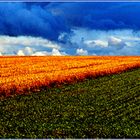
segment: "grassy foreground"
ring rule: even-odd
[[[125,138],[140,138],[140,69],[135,69],[137,70],[130,71],[120,74],[109,76],[102,77],[95,79],[88,79],[84,81],[69,85],[64,85],[60,87],[56,87],[45,90],[38,93],[32,93],[29,95],[20,95],[13,98],[9,97],[0,101],[0,138]]]

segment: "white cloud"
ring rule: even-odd
[[[0,56],[2,56],[2,53],[0,51]]]
[[[18,56],[25,56],[24,52],[21,50],[20,49],[17,53]]]
[[[30,47],[25,47],[24,49],[24,53],[27,55],[32,55],[33,53],[33,51],[34,49]]]
[[[108,45],[109,44],[105,41],[99,40],[87,40],[83,42],[85,43],[83,44],[85,44],[89,47],[97,47],[95,46],[102,47],[107,47]]]
[[[79,55],[88,55],[88,51],[81,48],[79,48],[76,50],[76,54]]]
[[[136,38],[134,35],[129,36],[125,36],[121,37],[122,39],[130,41],[140,41],[140,36],[139,38],[140,34],[139,31]]]
[[[121,43],[122,41],[122,40],[116,37],[112,36],[111,36],[108,41],[109,45],[117,45]]]
[[[42,46],[48,48],[53,48],[60,49],[61,47],[55,43],[46,39],[44,39],[40,37],[23,36],[14,37],[8,36],[0,36],[0,46],[10,46],[8,45],[13,46],[30,46],[28,47],[33,46]]]
[[[39,51],[34,53],[33,52],[32,56],[46,56],[50,54],[46,51]]]
[[[29,56],[33,54],[33,50],[35,50],[29,47],[25,47],[25,48],[18,50],[16,54],[20,56],[22,56],[29,55]]]
[[[118,49],[122,49],[126,44],[125,43],[122,39],[112,36],[110,38],[109,36],[108,42],[108,46],[114,46]]]
[[[0,36],[0,55],[35,55],[39,56],[54,55],[58,56],[65,55],[140,55],[140,31],[135,32],[132,30],[111,30],[107,31],[95,30],[90,30],[82,29],[78,28],[73,30],[73,34],[63,33],[61,33],[57,39],[61,42],[56,42],[45,39],[40,37],[22,36],[13,37],[7,36]]]
[[[71,41],[71,45],[76,44],[77,48],[80,48],[87,51],[89,56],[94,54],[97,55],[140,55],[140,31],[134,32],[136,31],[130,30],[122,30],[124,29],[118,30],[111,30],[107,31],[97,30],[92,30],[81,28],[76,28],[72,30],[73,32],[73,37],[72,35],[70,39]]]
[[[59,50],[54,48],[53,50],[52,48],[52,54],[50,55],[57,56],[61,56],[62,55],[59,51]]]
[[[31,55],[34,56],[49,56],[47,55],[54,56],[63,56],[67,55],[65,52],[61,52],[57,49],[52,49],[52,51],[51,52],[43,51],[37,51]]]
[[[0,52],[1,52],[6,55],[14,55],[18,54],[31,55],[33,54],[35,50],[39,50],[41,47],[41,51],[46,51],[47,49],[52,50],[50,49],[55,49],[60,50],[61,48],[62,47],[58,44],[52,41],[39,37],[23,36],[19,36],[15,37],[7,36],[4,35],[3,37],[1,34],[0,39]],[[22,54],[21,52],[20,50],[22,50]]]
[[[52,49],[52,53],[51,51],[50,55],[55,56],[64,56],[69,55],[65,52],[61,52],[57,49],[53,48],[55,49]]]
[[[74,36],[71,37],[71,41],[74,42],[80,42],[83,37],[85,41],[86,40],[105,40],[103,41],[109,40],[107,39],[111,36],[117,37],[121,39],[125,39],[123,40],[127,39],[130,40],[130,39],[134,40],[131,38],[135,38],[135,40],[140,40],[140,32],[135,32],[132,30],[111,30],[107,31],[97,30],[89,30],[82,28],[77,28],[72,30],[74,35]]]

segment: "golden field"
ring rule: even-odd
[[[49,87],[53,85],[64,83],[66,82],[67,83],[85,79],[85,78],[94,77],[110,74],[119,73],[126,70],[134,68],[140,67],[140,57],[138,56],[42,56],[38,57],[28,56],[21,57],[17,56],[1,56],[0,59],[0,96],[6,96],[18,94],[29,93],[29,91],[36,91],[44,87]]]

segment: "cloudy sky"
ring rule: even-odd
[[[0,55],[140,55],[140,3],[138,2],[97,2],[60,2],[58,3],[54,2],[50,3],[44,2],[39,3],[10,2],[1,2],[0,5]]]

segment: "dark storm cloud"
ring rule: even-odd
[[[56,3],[52,3],[47,6],[53,13],[59,15],[60,17],[64,17],[70,26],[79,27],[85,27],[91,29],[107,30],[116,29],[136,29],[140,29],[140,15],[139,17],[140,11],[140,3],[105,3],[101,2],[103,3]]]
[[[131,29],[140,30],[140,3],[84,3],[72,3],[0,3],[0,35],[6,35],[15,36],[22,35],[39,36],[47,38],[53,40],[57,40],[60,33],[65,32],[70,33],[70,30],[75,27],[103,30],[120,29]]]
[[[69,32],[69,30],[66,26],[65,22],[64,22],[62,16],[61,18],[54,16],[49,12],[42,7],[49,5],[47,4],[49,3],[41,3],[43,4],[37,3],[28,3],[30,4],[24,3],[0,3],[0,34],[2,35],[19,36],[17,35],[35,36],[39,36],[53,40],[55,40],[57,39],[60,32]]]

